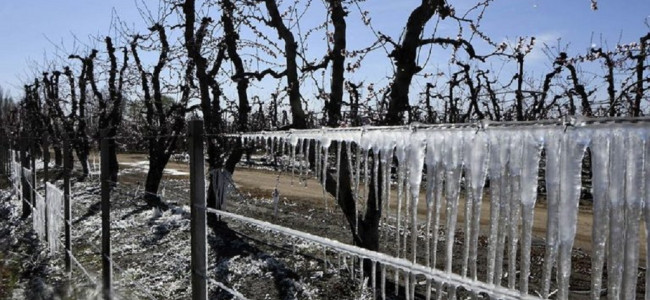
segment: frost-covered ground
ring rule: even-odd
[[[346,270],[339,270],[339,265],[323,263],[321,250],[317,247],[241,224],[231,223],[220,223],[209,231],[209,291],[211,299],[231,299],[233,295],[217,287],[215,281],[239,292],[249,299],[355,299],[368,297],[368,293],[348,278]],[[138,197],[138,183],[125,181],[115,188],[111,197],[111,229],[112,259],[114,263],[114,289],[118,299],[191,299],[190,271],[189,210],[187,195],[189,187],[187,180],[167,180],[165,201],[172,204],[172,209],[163,212],[146,207]],[[19,262],[23,265],[12,268],[17,277],[11,285],[11,292],[0,299],[50,299],[54,297],[88,299],[97,298],[98,292],[94,284],[101,282],[101,231],[99,181],[92,177],[84,182],[74,182],[72,197],[72,252],[84,270],[74,264],[69,289],[63,270],[63,253],[48,255],[31,228],[31,218],[20,220],[20,201],[5,191],[2,195],[1,224],[3,243],[3,266]],[[270,199],[261,199],[235,195],[236,200],[229,203],[229,210],[250,215],[260,213],[260,203],[270,206]],[[290,203],[282,202],[279,213],[284,213],[284,206],[291,207]],[[125,170],[131,180],[136,172]],[[287,216],[297,216],[296,211]]]
[[[321,248],[286,236],[233,221],[216,225],[208,232],[210,292],[210,299],[232,299],[232,294],[217,287],[217,281],[251,299],[372,299],[368,288],[361,288],[359,281],[351,278],[349,261],[342,263],[337,254],[329,252],[324,256]],[[186,179],[166,179],[164,200],[173,208],[164,212],[147,208],[139,198],[146,168],[141,164],[135,163],[123,169],[120,180],[112,195],[112,245],[115,291],[119,299],[189,299],[191,294],[190,281],[189,184]],[[74,254],[90,276],[74,265],[70,283],[63,272],[63,253],[49,257],[31,229],[31,219],[20,220],[20,202],[4,190],[0,197],[0,299],[52,299],[55,295],[67,299],[94,299],[100,294],[92,282],[101,282],[99,182],[95,176],[84,182],[74,182],[72,206],[73,222],[72,237]],[[234,190],[226,205],[228,211],[348,243],[350,243],[350,229],[339,210],[326,211],[322,201],[302,201],[284,193],[279,202],[278,214],[274,215],[274,206],[270,194],[256,190]],[[587,253],[576,250],[573,255],[572,298],[580,297],[581,291],[588,289],[590,277],[590,261]],[[543,241],[534,241],[532,257],[531,290],[538,289],[544,253]],[[395,229],[390,220],[382,234],[381,251],[393,254]],[[441,239],[438,254],[440,268],[444,258],[443,250],[445,241]],[[460,249],[464,239],[462,232],[458,232],[454,242]],[[393,284],[388,277],[387,295],[394,297]],[[638,292],[643,293],[644,274],[640,273]],[[420,281],[417,289],[418,295],[423,296],[424,282]],[[479,245],[484,250],[488,242],[481,236]],[[478,261],[485,261],[485,252],[480,251]],[[320,185],[309,186],[320,194]],[[485,266],[479,264],[480,274],[484,273]],[[425,253],[424,249],[418,249],[418,253]],[[454,264],[454,271],[461,266]],[[444,237],[442,228],[439,236]]]

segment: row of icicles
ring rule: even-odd
[[[571,259],[576,230],[581,187],[582,160],[588,147],[591,154],[593,208],[592,249],[591,254],[592,298],[598,299],[605,285],[609,299],[631,299],[636,297],[640,249],[640,225],[644,218],[647,230],[650,219],[650,175],[650,154],[647,143],[650,131],[642,126],[613,124],[605,126],[582,126],[567,128],[556,126],[493,128],[479,130],[467,128],[410,130],[317,130],[256,133],[241,136],[244,143],[265,148],[267,157],[280,153],[288,153],[293,182],[296,165],[301,179],[308,174],[310,147],[316,147],[314,173],[325,188],[328,171],[333,168],[338,179],[343,148],[352,159],[348,160],[357,212],[357,223],[370,183],[370,175],[383,178],[373,187],[377,192],[381,184],[382,221],[383,235],[389,237],[388,229],[393,226],[395,257],[401,257],[426,266],[438,266],[437,251],[439,241],[455,241],[460,202],[464,199],[463,248],[455,251],[453,242],[444,243],[442,269],[448,273],[455,272],[467,278],[518,290],[524,295],[537,295],[547,299],[551,293],[551,279],[555,277],[558,299],[568,299],[570,292]],[[530,291],[532,229],[538,192],[538,178],[543,149],[545,154],[545,177],[547,221],[544,238],[545,251],[541,268],[542,280]],[[484,188],[489,183],[489,226],[481,226],[481,207],[483,203]],[[425,184],[426,220],[418,219],[418,207],[423,179]],[[396,212],[391,212],[391,185],[396,185]],[[479,248],[479,237],[487,234],[487,250]],[[459,270],[453,265],[456,252],[461,253]],[[425,254],[417,256],[418,245],[424,241]],[[607,266],[607,283],[602,282],[605,261]],[[334,166],[330,166],[330,151],[335,153]],[[390,180],[395,166],[396,181]],[[341,185],[337,181],[336,198]],[[461,190],[465,191],[465,197],[461,200]],[[650,261],[646,251],[646,263]]]

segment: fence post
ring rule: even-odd
[[[7,154],[6,150],[8,147],[7,138],[5,134],[1,134],[3,135],[0,135],[0,148],[2,148],[1,152],[0,153],[0,158],[1,164],[2,166],[0,170],[0,174],[5,175],[7,175]]]
[[[203,300],[207,299],[207,270],[206,266],[207,262],[206,231],[206,218],[205,179],[203,137],[203,120],[190,120],[188,123],[190,163],[190,186],[191,208],[191,258],[192,280],[192,300]]]
[[[49,205],[47,205],[48,201],[47,187],[48,175],[48,166],[50,157],[49,154],[49,135],[47,131],[45,131],[42,139],[43,157],[43,164],[44,162],[43,171],[43,193],[46,205],[45,208],[45,240],[49,242],[49,230],[47,230],[50,221],[49,216],[48,209],[49,211]]]
[[[29,160],[27,156],[27,140],[23,131],[19,140],[20,146],[20,161],[21,165],[20,176],[20,180],[22,189],[21,198],[23,206],[22,214],[21,218],[26,219],[31,213],[31,208],[30,204],[32,204],[31,199],[31,194],[29,190],[29,184],[25,175],[23,169],[29,167]]]
[[[31,200],[32,206],[36,207],[36,164],[35,166],[36,159],[35,155],[37,151],[36,152],[36,148],[37,140],[33,139],[29,147],[30,151],[31,167],[31,176],[32,174],[31,183]]]
[[[63,144],[63,150],[64,154],[63,161],[63,181],[64,203],[64,220],[65,242],[65,266],[66,272],[69,278],[71,275],[71,215],[70,192],[70,175],[72,167],[70,159],[68,155],[70,150],[69,146],[69,142],[66,137],[64,137]]]
[[[102,264],[103,286],[103,296],[105,300],[109,300],[112,299],[112,270],[110,256],[111,258],[110,231],[110,191],[109,174],[110,170],[109,159],[109,143],[107,131],[104,131],[101,136],[100,146],[101,168],[100,181],[101,179],[101,201],[102,223]]]

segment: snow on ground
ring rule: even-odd
[[[185,179],[166,180],[167,196],[166,201],[171,204],[171,209],[164,212],[146,207],[136,194],[136,185],[127,183],[119,184],[111,193],[111,234],[114,290],[117,299],[191,299],[190,268],[190,210],[187,199],[189,184]],[[242,224],[220,223],[208,233],[209,251],[208,276],[250,299],[351,299],[366,298],[367,294],[348,278],[346,271],[331,263],[324,267],[318,247]],[[31,228],[31,217],[24,221],[19,219],[21,206],[17,197],[9,197],[8,191],[2,191],[2,199],[12,199],[1,203],[2,221],[1,226],[3,243],[14,249],[2,253],[18,253],[21,261],[29,261],[30,265],[21,267],[23,274],[12,289],[11,299],[22,299],[34,294],[48,298],[53,297],[91,299],[99,297],[99,290],[93,283],[101,283],[101,230],[99,182],[95,176],[83,182],[74,182],[72,190],[72,253],[84,269],[74,265],[70,282],[65,281],[63,252],[49,255]],[[250,214],[259,214],[258,200],[238,195],[229,204],[229,210]],[[233,295],[209,283],[210,299],[231,299]],[[289,203],[281,203],[281,213],[286,209],[286,217],[310,222],[299,215]],[[265,206],[272,206],[270,199],[261,199]],[[14,258],[1,257],[3,264]],[[272,216],[272,209],[265,209],[267,215]],[[144,167],[139,172],[129,173],[144,175]],[[144,165],[137,162],[134,167]]]
[[[131,168],[123,169],[121,170],[121,174],[122,173],[145,172],[149,170],[149,161],[138,161],[134,162],[120,162],[120,165],[127,166]],[[189,176],[189,172],[180,171],[175,169],[169,168],[165,168],[164,174],[174,176]]]

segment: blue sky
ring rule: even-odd
[[[84,44],[93,46],[90,35],[107,35],[114,12],[123,20],[139,28],[145,28],[133,0],[19,0],[1,0],[0,5],[0,34],[2,38],[0,50],[0,85],[18,97],[23,81],[30,79],[34,65],[59,55],[67,55],[76,50],[83,54]],[[496,0],[488,7],[480,28],[495,41],[515,40],[520,36],[536,36],[539,45],[528,61],[531,71],[541,74],[549,69],[543,67],[551,64],[541,52],[541,42],[555,44],[559,37],[565,43],[570,43],[570,55],[584,53],[593,43],[600,46],[601,39],[607,43],[603,47],[613,49],[619,40],[624,43],[635,41],[650,30],[643,22],[650,17],[650,0],[599,1],[599,10],[591,11],[589,0]],[[411,0],[369,0],[362,4],[362,10],[369,11],[375,29],[390,35],[397,39],[411,11],[421,1]],[[378,51],[366,59],[363,69],[349,77],[357,81],[385,83],[392,70],[391,64],[384,52]],[[368,45],[373,39],[372,32],[356,18],[359,13],[356,7],[350,7],[348,30],[350,48],[358,48]],[[444,51],[435,48],[426,70],[433,71],[438,69],[445,70],[448,57]],[[308,12],[306,20],[319,20],[325,16],[320,1],[314,1],[314,9]],[[472,1],[450,1],[461,13]],[[312,44],[313,60],[322,57],[323,50]],[[453,29],[453,25],[441,24],[438,32],[444,34],[445,30]],[[157,5],[157,1],[146,1],[151,5]]]

